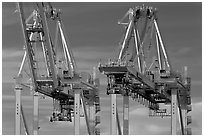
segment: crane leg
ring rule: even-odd
[[[34,92],[33,101],[33,135],[38,135],[39,125],[38,126],[39,122],[39,118],[38,120],[39,116],[38,117],[39,114],[39,106],[38,102],[39,104],[38,99],[39,99],[38,96],[38,92]]]
[[[129,133],[129,96],[123,96],[123,135],[128,135]]]
[[[184,135],[187,135],[186,129],[187,127],[187,119],[186,114],[187,116],[187,110],[185,109],[181,109],[182,116],[184,129]]]
[[[79,135],[80,133],[80,90],[74,90],[75,94],[74,95],[74,133],[75,135]]]
[[[90,113],[89,117],[90,123],[91,134],[94,135],[95,127],[95,109],[93,104],[91,104],[89,110],[89,115]]]
[[[22,87],[21,87],[18,85],[16,85],[15,90],[16,103],[15,114],[15,135],[20,135],[21,133],[21,95]]]
[[[118,135],[122,135],[122,133],[119,119],[118,110],[116,108],[116,113],[117,123]]]
[[[117,124],[116,119],[117,121],[116,116],[116,108],[117,108],[116,104],[117,106],[116,101],[116,94],[111,94],[111,135],[116,135],[117,133],[117,127],[116,122]]]
[[[177,89],[172,89],[171,94],[171,133],[172,135],[176,135],[177,123],[177,113],[178,115],[177,110],[178,112],[177,103]]]
[[[187,135],[187,110],[182,108],[181,109],[182,117],[183,121],[184,131],[184,135]],[[184,78],[185,79],[184,84],[188,84],[187,80],[188,74],[188,70],[187,66],[184,66],[183,70],[183,74]]]

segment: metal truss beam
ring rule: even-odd
[[[39,12],[41,16],[42,22],[44,29],[44,35],[46,42],[45,46],[47,49],[49,61],[50,68],[49,68],[51,72],[51,75],[53,80],[54,88],[56,88],[58,83],[56,82],[58,82],[55,68],[55,64],[54,60],[55,60],[53,55],[54,55],[53,49],[53,45],[51,39],[48,26],[46,14],[44,10],[43,4],[39,3],[38,4]]]

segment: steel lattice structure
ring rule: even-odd
[[[67,121],[72,122],[72,116],[74,116],[74,134],[80,134],[80,108],[83,108],[88,134],[92,135],[96,135],[100,134],[100,130],[96,127],[100,122],[100,118],[98,114],[100,110],[100,103],[98,91],[99,84],[99,80],[96,76],[96,72],[94,71],[93,75],[83,72],[79,73],[76,66],[72,51],[65,34],[60,11],[52,7],[51,3],[35,3],[36,7],[28,18],[26,19],[22,2],[17,4],[19,10],[25,45],[25,51],[24,55],[16,81],[15,91],[16,95],[16,111],[15,134],[20,134],[21,118],[22,117],[25,127],[26,134],[30,134],[26,122],[23,112],[21,100],[21,92],[24,86],[30,87],[33,92],[33,134],[38,134],[39,129],[38,116],[39,111],[38,100],[40,94],[53,98],[53,113],[50,119],[51,122],[58,121]],[[26,61],[28,62],[29,70],[30,71],[31,85],[28,85],[22,82],[23,77],[22,76],[24,65]],[[51,26],[51,22],[56,24],[55,41],[52,40]]]
[[[99,63],[99,69],[103,74],[107,75],[108,82],[107,89],[107,94],[111,94],[111,134],[117,134],[117,128],[118,130],[118,134],[122,134],[120,127],[117,111],[116,95],[120,93],[123,97],[123,134],[125,135],[129,134],[129,96],[134,100],[138,100],[142,104],[143,104],[150,109],[150,116],[159,116],[163,117],[167,116],[171,116],[171,134],[177,134],[177,106],[179,109],[179,115],[182,134],[191,134],[191,129],[186,126],[191,123],[191,117],[186,115],[191,110],[190,81],[190,77],[187,76],[187,67],[184,67],[184,73],[175,72],[172,67],[158,26],[157,10],[155,8],[143,5],[132,8],[130,8],[123,18],[117,23],[123,25],[125,28],[125,32],[120,43],[121,50],[120,51],[117,60],[109,60],[109,62],[104,64]],[[170,104],[171,108],[170,114],[168,114],[166,109],[161,109],[160,104]]]

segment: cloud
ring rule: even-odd
[[[202,81],[200,80],[193,80],[192,79],[191,84],[196,86],[201,85],[202,85]]]
[[[107,59],[107,57],[111,57],[113,53],[112,51],[114,50],[114,46],[110,46],[110,47],[105,48],[104,49],[105,45],[100,44],[96,46],[84,45],[81,47],[76,48],[78,49],[74,48],[73,50],[74,56],[80,60],[90,60],[95,61],[97,59]]]
[[[192,129],[192,133],[197,135],[202,134],[202,102],[196,102],[198,103],[193,103],[192,106],[192,113],[191,111],[188,115],[192,116],[192,123],[189,127],[193,128]]]
[[[19,16],[17,12],[15,12],[16,10],[15,3],[13,3],[3,2],[2,5],[2,25],[5,26],[9,26],[17,23],[20,22]]]
[[[167,127],[163,127],[153,124],[149,123],[151,124],[146,124],[145,129],[146,127],[146,131],[148,134],[148,132],[152,134],[161,134],[161,132],[167,131],[171,128]]]
[[[130,115],[145,116],[146,114],[146,117],[149,111],[147,108],[143,107],[135,109],[130,112]]]
[[[21,50],[13,50],[9,49],[11,50],[7,49],[2,49],[2,58],[4,61],[13,60],[19,59],[20,56],[22,58],[24,54],[24,50],[23,49]]]
[[[19,10],[18,12],[17,3],[15,2],[3,2],[2,5],[2,23],[3,27],[8,26],[12,26],[16,24],[19,24],[20,26]],[[31,14],[33,10],[33,7],[35,7],[35,4],[34,3],[30,3],[26,2],[28,3],[23,3],[23,9],[25,13],[26,16],[30,16],[28,15]]]
[[[172,55],[176,56],[181,57],[185,56],[189,54],[189,52],[190,52],[194,49],[191,47],[181,47],[177,49],[173,49],[176,51],[171,53],[173,54]]]

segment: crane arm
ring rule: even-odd
[[[48,17],[54,20],[57,20],[57,25],[61,38],[64,51],[65,61],[66,59],[66,65],[68,66],[66,66],[69,70],[71,74],[72,77],[76,71],[76,65],[72,51],[70,46],[68,42],[68,38],[67,38],[65,33],[64,30],[65,30],[61,19],[59,15],[60,15],[60,11],[58,11],[54,8],[53,7],[51,3],[49,2],[45,2],[47,3],[44,3],[43,2],[44,8],[46,4],[46,11],[45,9],[46,13],[47,17]],[[55,46],[57,46],[56,44]]]
[[[125,52],[126,52],[126,51],[128,47],[128,41],[130,40],[132,31],[133,24],[133,20],[130,20],[130,21],[127,28],[124,38],[123,42],[122,43],[122,47],[119,54],[118,60],[122,60]]]
[[[71,75],[73,76],[75,72],[76,74],[76,65],[73,55],[71,48],[67,41],[67,39],[64,32],[64,28],[62,23],[60,19],[58,22],[57,20],[57,22],[59,29],[62,41],[63,46],[65,49],[65,57],[66,55],[65,59],[68,59],[65,61],[69,64],[66,64],[71,67],[69,67],[70,71]]]
[[[157,34],[160,45],[165,59],[165,62],[168,68],[171,70],[172,68],[169,60],[168,55],[166,51],[166,49],[163,43],[161,35],[159,29],[158,25],[156,20],[154,18],[154,25],[156,29],[156,34]]]

